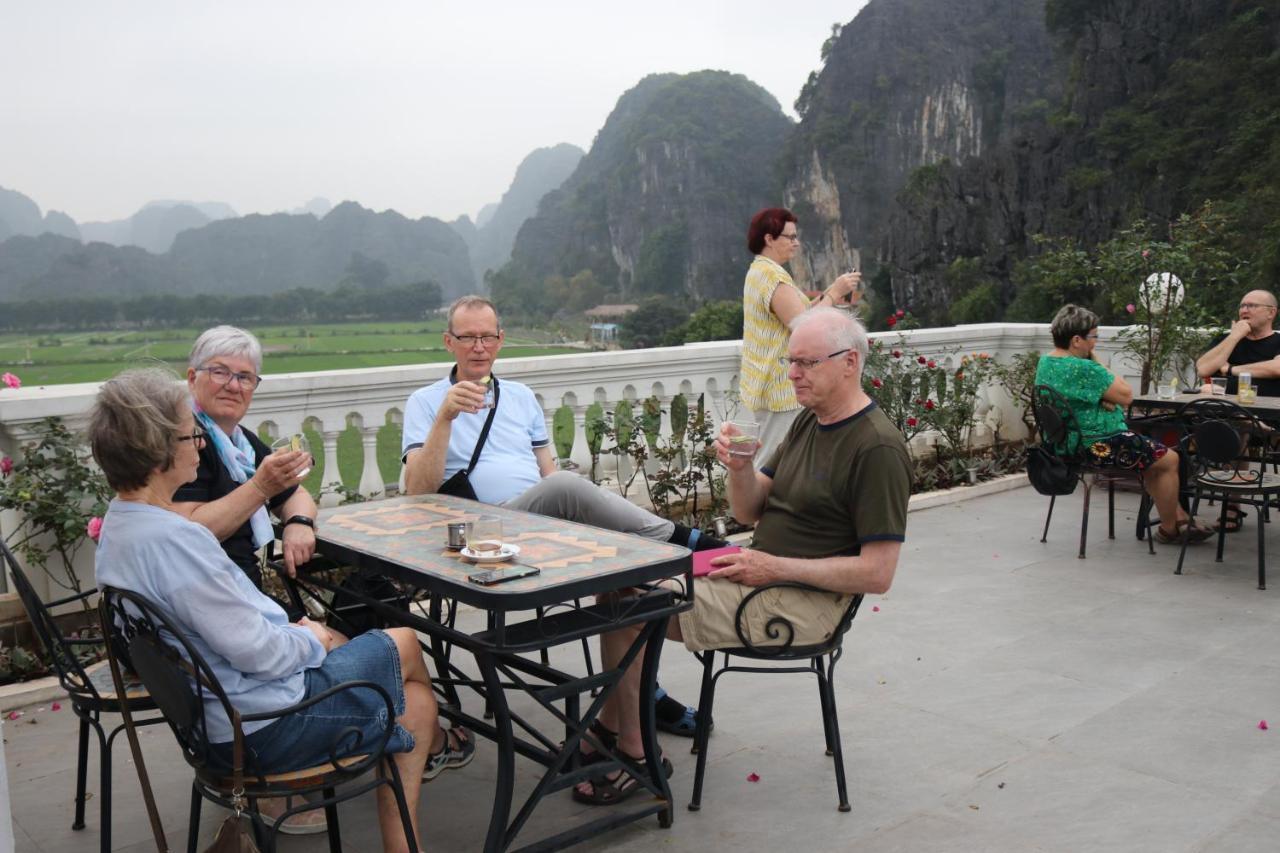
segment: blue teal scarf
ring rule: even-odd
[[[197,421],[207,434],[215,449],[222,464],[235,482],[244,484],[256,473],[256,453],[238,424],[229,437],[193,399],[192,407]],[[263,504],[249,518],[255,549],[260,548],[275,538],[267,508]]]

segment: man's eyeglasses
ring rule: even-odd
[[[1239,306],[1240,309],[1246,309],[1251,310],[1263,308],[1269,308],[1274,309],[1278,306],[1260,303],[1242,302]]]
[[[786,368],[796,367],[803,371],[811,370],[819,364],[827,361],[844,354],[848,353],[851,349],[847,348],[830,354],[822,358],[812,359],[795,358],[787,356],[783,356],[779,358],[779,363]]]
[[[205,367],[196,368],[196,372],[206,372],[215,384],[226,385],[230,383],[233,378],[237,381],[242,389],[253,390],[261,383],[261,377],[253,373],[245,372],[235,372],[221,365],[214,365]]]
[[[197,442],[197,446],[204,444],[207,440],[208,433],[201,428],[197,427],[193,433],[188,435],[179,435],[176,440],[180,442],[189,441]]]
[[[500,334],[472,335],[458,335],[451,332],[447,333],[458,342],[467,347],[473,347],[476,342],[480,342],[485,348],[490,348],[497,345],[501,338]]]

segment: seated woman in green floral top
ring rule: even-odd
[[[1050,386],[1067,401],[1081,434],[1068,437],[1068,452],[1074,452],[1083,445],[1098,463],[1142,470],[1145,490],[1155,503],[1161,522],[1155,533],[1156,540],[1166,544],[1180,542],[1181,530],[1190,523],[1189,541],[1198,542],[1213,536],[1213,530],[1198,520],[1191,520],[1178,502],[1179,478],[1177,452],[1148,437],[1130,432],[1122,411],[1133,399],[1132,387],[1123,379],[1114,375],[1099,362],[1094,351],[1097,343],[1099,317],[1083,307],[1068,304],[1058,312],[1050,326],[1055,349],[1040,359],[1034,383]]]

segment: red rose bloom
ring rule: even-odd
[[[905,311],[901,309],[896,311],[896,318],[901,319],[905,317]]]
[[[923,356],[918,356],[917,360],[919,364],[927,364],[928,360]]]
[[[881,380],[877,378],[873,378],[871,381],[872,386],[877,389],[881,388],[883,384]]]
[[[925,409],[931,411],[935,409],[936,405],[934,401],[930,399],[925,401],[924,406]]]
[[[906,426],[913,427],[917,425],[918,421],[915,417],[908,417],[906,420]]]
[[[893,358],[900,358],[902,355],[901,351],[895,350],[893,350],[891,354]]]
[[[887,325],[891,328],[896,325],[897,321],[895,317],[891,316],[886,319]]]
[[[928,360],[926,366],[931,369],[936,367],[936,362],[932,360]]]

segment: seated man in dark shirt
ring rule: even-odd
[[[1258,394],[1264,396],[1280,396],[1280,333],[1272,329],[1277,313],[1277,298],[1272,292],[1262,290],[1248,292],[1240,301],[1238,318],[1227,333],[1215,339],[1210,348],[1196,363],[1197,374],[1206,381],[1213,376],[1228,376],[1227,394],[1236,394],[1238,389],[1238,376],[1242,373],[1250,373]]]
[[[903,437],[861,387],[861,375],[869,347],[866,331],[857,320],[831,308],[813,308],[794,319],[785,363],[802,410],[781,444],[757,470],[750,457],[731,455],[726,424],[717,440],[717,456],[728,470],[728,493],[734,518],[756,525],[751,548],[712,559],[713,572],[694,583],[694,606],[668,625],[668,637],[682,641],[692,652],[740,646],[735,616],[739,605],[755,588],[782,581],[802,582],[816,589],[782,588],[757,612],[747,614],[744,627],[753,645],[780,645],[780,632],[770,630],[769,619],[780,615],[792,626],[796,645],[819,643],[831,637],[853,594],[884,594],[893,581],[905,532],[912,471]],[[607,702],[594,731],[606,741],[615,735],[619,750],[632,758],[643,759],[639,722],[639,656]],[[604,806],[622,801],[641,788],[637,780],[623,769],[578,785],[573,796],[580,802]],[[605,634],[601,643],[605,670],[617,665],[637,634],[634,627]]]

